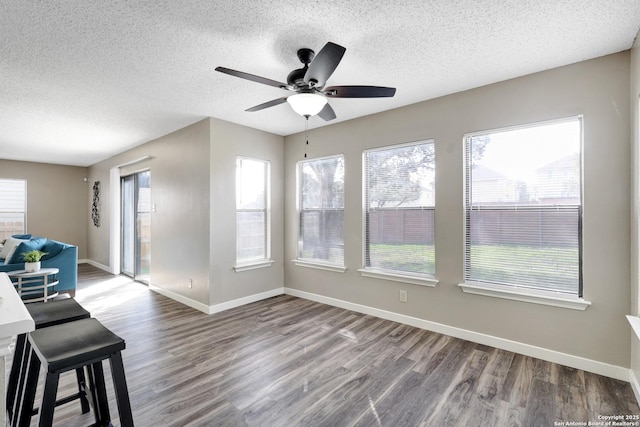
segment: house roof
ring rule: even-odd
[[[496,171],[481,164],[475,164],[473,167],[473,179],[475,182],[482,181],[492,181],[506,180],[510,179],[503,174]]]
[[[194,0],[139,2],[112,0],[98,2],[79,0],[30,2],[21,0],[4,0],[0,6],[0,158],[86,166],[207,117],[214,117],[281,135],[302,132],[305,121],[285,104],[249,114],[244,109],[288,94],[282,90],[214,72],[215,66],[224,66],[284,82],[288,73],[301,65],[296,56],[297,48],[306,47],[319,51],[329,40],[347,48],[342,62],[328,81],[330,85],[376,85],[397,87],[396,97],[370,100],[330,99],[338,118],[328,123],[315,116],[308,121],[311,129],[523,75],[629,49],[640,27],[640,3],[636,0],[587,1],[554,0],[520,1],[423,0],[344,2],[218,0],[206,2]]]

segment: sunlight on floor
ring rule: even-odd
[[[104,308],[112,307],[134,299],[142,294],[150,292],[148,287],[125,276],[117,276],[110,279],[102,281],[99,286],[92,286],[78,289],[76,299],[82,303],[92,304],[100,301],[100,306]],[[116,292],[121,288],[125,286],[129,288],[126,293],[122,293],[122,297],[117,299],[108,298],[104,297],[105,290]]]

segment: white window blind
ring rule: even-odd
[[[26,180],[0,179],[0,242],[15,234],[24,234],[26,231]]]
[[[344,160],[343,155],[298,162],[299,210],[299,234],[298,257],[300,259],[340,265],[344,265]]]
[[[237,157],[236,162],[236,263],[241,264],[266,260],[270,257],[269,242],[269,184],[270,164],[266,161]]]
[[[465,281],[505,285],[582,296],[581,273],[581,167],[582,121],[580,117],[564,120],[541,123],[515,129],[508,129],[470,135],[465,138],[466,172],[466,222]]]
[[[364,260],[365,268],[396,272],[435,275],[434,229],[435,207],[435,178],[434,141],[421,141],[416,143],[406,144],[365,151],[363,157],[364,164],[365,218],[365,231]]]

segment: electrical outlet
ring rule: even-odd
[[[408,301],[408,292],[405,290],[400,290],[399,293],[399,298],[400,302],[407,303]]]
[[[187,288],[191,289],[193,286],[193,281],[190,277],[190,279],[188,279],[187,286]]]

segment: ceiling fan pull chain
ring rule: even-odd
[[[304,158],[307,158],[307,149],[309,144],[308,137],[308,124],[309,116],[305,117],[305,137],[306,141],[305,146]]]

